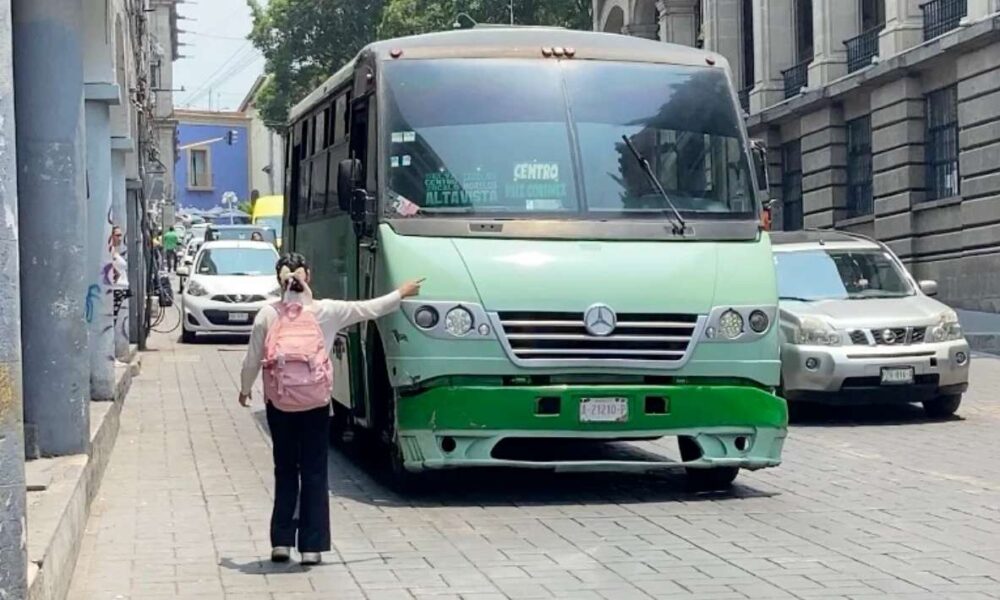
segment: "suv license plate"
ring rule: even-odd
[[[240,322],[244,323],[249,321],[249,313],[229,313],[229,321],[234,322]]]
[[[580,401],[580,422],[624,422],[628,420],[628,403],[627,398],[619,397],[614,397],[610,398],[582,398]]]
[[[914,367],[887,367],[881,369],[881,383],[884,385],[905,385],[914,383]]]

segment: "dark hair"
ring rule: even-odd
[[[276,276],[280,277],[280,273],[283,267],[288,267],[290,271],[295,272],[299,267],[303,268],[308,272],[311,270],[304,256],[299,253],[292,252],[283,254],[277,262],[275,267],[276,271]]]

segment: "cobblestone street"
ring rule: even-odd
[[[327,598],[415,599],[570,598],[576,600],[646,598],[1000,598],[1000,400],[1000,359],[978,357],[973,366],[973,387],[954,421],[928,422],[919,406],[843,411],[813,411],[794,419],[781,468],[741,474],[731,494],[688,493],[682,476],[557,475],[519,472],[455,473],[439,479],[430,493],[402,498],[380,484],[363,461],[331,449],[330,462],[334,548],[320,567],[276,566],[266,560],[272,483],[270,449],[259,392],[250,411],[235,402],[241,343],[180,345],[172,337],[154,337],[121,416],[121,431],[89,521],[70,596],[74,600],[236,598],[240,600]]]

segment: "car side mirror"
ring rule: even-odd
[[[769,188],[769,181],[767,164],[767,152],[766,145],[760,140],[751,140],[751,154],[753,159],[758,191],[767,191]]]
[[[175,270],[176,274],[180,277],[188,277],[190,273],[189,267],[183,266],[178,266]]]
[[[338,205],[341,211],[350,211],[354,213],[353,206],[355,193],[362,184],[362,166],[360,161],[356,159],[348,159],[341,161],[338,165],[337,190],[338,196]]]
[[[933,280],[923,280],[919,282],[919,286],[921,290],[925,295],[930,296],[936,296],[938,293],[938,283]]]

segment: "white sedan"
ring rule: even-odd
[[[179,272],[189,277],[182,296],[182,342],[192,343],[198,333],[233,334],[249,334],[258,311],[264,306],[280,299],[280,289],[274,272],[278,254],[272,243],[251,241],[213,241],[202,244],[189,273],[185,266]]]

